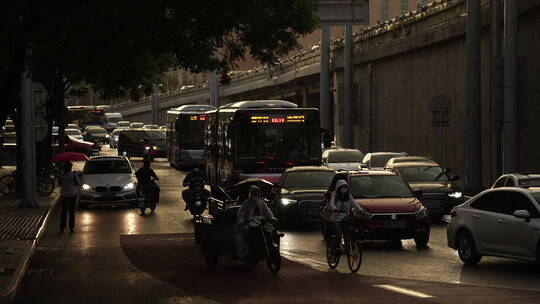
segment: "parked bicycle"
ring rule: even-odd
[[[58,174],[58,170],[56,166],[51,163],[47,163],[41,170],[36,179],[36,191],[39,195],[44,196],[48,196],[54,191],[55,187],[55,182]],[[15,195],[17,187],[16,183],[17,181],[17,169],[11,172],[0,177],[0,192],[2,195],[10,197]]]
[[[342,248],[344,248],[345,253],[347,256],[348,267],[352,273],[356,273],[360,268],[362,261],[363,253],[361,240],[362,238],[360,234],[359,229],[354,226],[354,216],[348,216],[341,225],[342,229],[342,234],[338,235],[334,234],[328,237],[326,252],[328,265],[331,269],[335,269],[338,265],[342,254]]]

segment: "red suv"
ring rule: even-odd
[[[340,179],[346,180],[350,186],[351,192],[357,203],[363,208],[364,212],[356,222],[366,239],[375,240],[389,240],[414,239],[417,247],[425,247],[429,241],[430,229],[430,223],[427,211],[410,187],[402,178],[393,171],[375,171],[363,170],[352,172],[337,172],[325,196],[327,202],[335,189],[336,182]],[[326,230],[323,222],[323,235],[326,235]]]

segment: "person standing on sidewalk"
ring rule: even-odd
[[[66,227],[66,221],[67,213],[69,210],[69,221],[70,231],[74,233],[75,217],[75,204],[77,196],[80,183],[79,177],[77,173],[72,171],[72,163],[68,161],[64,165],[64,172],[60,175],[59,180],[60,185],[61,189],[61,201],[62,207],[60,227],[60,232],[63,232]]]

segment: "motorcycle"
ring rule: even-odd
[[[150,191],[138,191],[137,201],[141,212],[141,215],[144,215],[147,208],[150,209],[150,213],[153,213],[157,205],[158,200],[157,195],[157,188],[156,190],[155,188]],[[154,187],[158,187],[157,183]]]
[[[186,210],[190,210],[188,211],[194,216],[199,216],[203,214],[207,207],[207,201],[210,195],[209,195],[208,191],[201,187],[199,188],[194,188],[190,187],[182,192],[183,198],[186,204]]]
[[[262,217],[256,217],[250,221],[249,232],[249,252],[247,258],[248,267],[255,267],[260,262],[266,260],[267,266],[271,272],[278,273],[281,267],[280,242],[280,238],[284,235],[278,233],[273,224],[269,221],[262,219]]]

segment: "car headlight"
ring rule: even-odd
[[[462,197],[463,195],[463,193],[461,192],[451,192],[453,193],[449,193],[448,196],[454,198],[458,199]]]
[[[420,210],[416,213],[415,212],[415,217],[418,218],[427,217],[428,215],[427,207],[426,209],[423,205]]]
[[[130,190],[128,189],[133,189],[135,188],[135,184],[132,182],[129,183],[124,186],[124,189]]]
[[[111,136],[108,134],[106,134],[105,137],[108,138]]]
[[[83,184],[82,187],[83,190],[88,190],[92,189],[92,186],[91,186],[87,184]]]
[[[284,198],[281,199],[281,204],[284,206],[294,203],[298,202],[295,200]]]
[[[153,151],[154,150],[157,150],[159,148],[156,146],[152,146]]]

